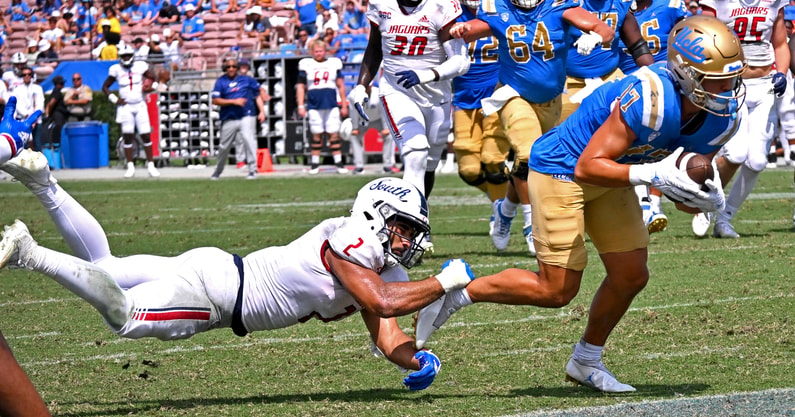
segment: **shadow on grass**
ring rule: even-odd
[[[584,386],[571,385],[564,387],[536,387],[511,390],[511,396],[554,397],[603,397],[605,396],[627,398],[627,399],[636,398],[638,401],[647,400],[651,398],[661,398],[691,396],[699,394],[709,389],[711,385],[698,383],[692,384],[666,385],[657,384],[633,385],[637,390],[636,392],[616,394],[606,393],[600,392]]]
[[[417,401],[417,394],[404,389],[372,389],[368,390],[357,390],[342,392],[318,392],[295,394],[279,394],[269,395],[265,394],[240,397],[198,398],[178,399],[171,400],[165,399],[101,402],[92,403],[91,407],[96,409],[91,411],[59,413],[58,417],[122,416],[133,415],[153,411],[173,410],[178,413],[181,411],[187,415],[191,415],[190,410],[203,407],[243,405],[252,404],[267,404],[316,403],[320,401],[327,401],[333,403],[375,403],[399,401]],[[433,398],[442,398],[465,397],[464,395],[432,395]],[[82,405],[86,402],[58,402],[63,406]]]

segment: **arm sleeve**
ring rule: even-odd
[[[440,81],[456,77],[464,74],[469,70],[470,60],[467,49],[467,45],[463,39],[451,39],[443,44],[448,59],[433,69],[438,73]]]

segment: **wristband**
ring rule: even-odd
[[[117,104],[117,103],[119,99],[115,94],[112,93],[108,95],[108,100],[113,104]]]

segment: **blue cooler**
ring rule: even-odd
[[[67,123],[64,128],[68,139],[70,166],[68,167],[77,169],[86,168],[98,168],[100,165],[100,147],[103,130],[102,129],[102,123],[97,121],[92,121],[88,122],[83,122]]]

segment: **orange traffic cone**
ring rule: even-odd
[[[257,173],[274,172],[271,155],[268,148],[257,149]]]

